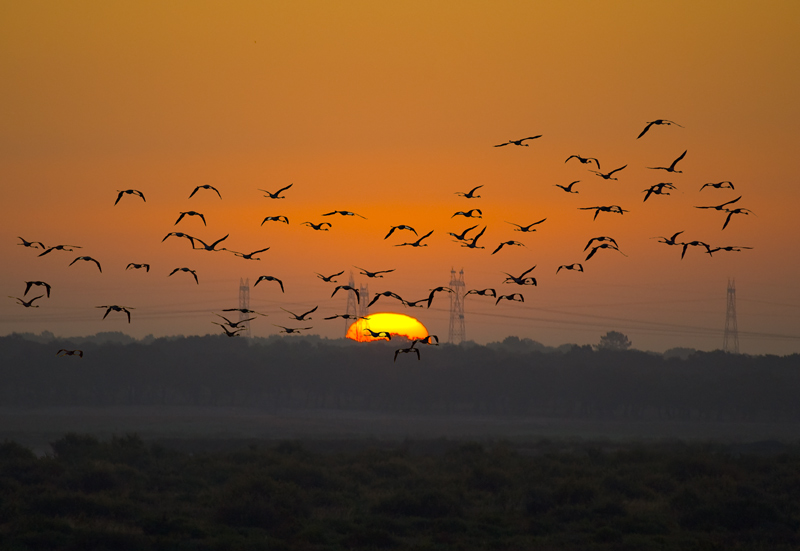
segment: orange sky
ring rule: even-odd
[[[397,270],[369,283],[371,292],[391,290],[412,301],[449,282],[451,268],[464,269],[467,288],[496,287],[499,293],[524,292],[524,304],[471,296],[466,299],[466,338],[484,343],[517,334],[551,345],[597,343],[606,330],[623,330],[639,349],[661,350],[680,345],[712,350],[722,345],[727,277],[736,278],[741,351],[749,353],[800,353],[800,300],[796,210],[800,196],[795,160],[800,124],[800,8],[796,2],[742,2],[598,3],[576,2],[290,2],[98,2],[7,2],[0,4],[0,250],[0,285],[7,295],[22,296],[26,279],[51,282],[54,296],[26,310],[9,298],[0,302],[0,333],[49,330],[61,336],[120,329],[135,336],[215,333],[211,312],[236,305],[239,279],[270,275],[284,279],[286,294],[263,283],[251,290],[251,306],[270,315],[253,323],[253,334],[267,337],[293,321],[279,307],[301,312],[319,305],[310,334],[343,337],[344,322],[321,319],[345,310],[345,300],[313,274],[353,269]],[[222,252],[191,251],[187,241],[161,238],[178,230],[212,241],[230,232],[226,245],[242,253],[270,246],[257,263]],[[679,250],[650,238],[680,232],[715,246],[752,246],[752,250],[705,255],[693,248],[681,262]],[[450,301],[442,294],[429,309],[408,311],[446,341]],[[757,216],[737,216],[723,232],[724,213],[693,209],[739,197]],[[424,248],[393,247],[409,235],[382,236],[395,224],[411,224],[422,234],[434,229]],[[332,217],[333,230],[321,234],[299,224],[336,208],[361,213],[368,219]],[[72,243],[84,247],[75,253],[55,252],[43,258],[17,244],[17,236],[47,244]],[[481,222],[483,250],[462,249],[446,235]],[[596,156],[605,170],[628,165],[615,182],[600,179],[568,155]],[[598,235],[613,235],[626,255],[604,250],[584,263],[586,241]],[[536,264],[537,288],[503,285],[504,272],[519,273]],[[111,314],[104,322],[94,306],[105,304],[134,306],[133,324]],[[673,182],[677,191],[642,202],[642,190],[657,182]],[[621,217],[577,208],[615,203],[630,211]],[[685,149],[689,152],[673,175],[644,167],[667,165]],[[684,126],[655,127],[637,141],[646,121],[668,118]],[[485,218],[474,222],[450,216],[468,208],[482,208]],[[504,141],[539,134],[529,147],[491,147]],[[103,274],[85,262],[66,267],[79,254],[92,255],[103,264]],[[257,189],[275,190],[294,182],[283,200],[265,199]],[[545,218],[536,233],[516,233],[508,222],[527,224]],[[732,180],[737,190],[699,190],[702,183]],[[141,189],[148,202],[127,195],[114,207],[117,189]],[[208,226],[193,218],[172,225],[184,210],[204,212]],[[223,200],[207,192],[187,197],[201,183],[219,187]],[[180,265],[198,270],[199,286],[186,274],[166,275]],[[150,274],[123,270],[127,262],[150,262]],[[585,273],[555,271],[559,265],[583,261]],[[266,215],[288,215],[291,224],[259,223]],[[512,238],[526,244],[490,254],[499,243]],[[454,195],[478,185],[481,198],[469,200]],[[575,181],[578,194],[566,194],[553,185]]]

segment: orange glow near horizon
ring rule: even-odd
[[[387,332],[394,336],[401,336],[410,339],[423,339],[429,335],[428,331],[424,325],[413,317],[402,314],[392,313],[371,314],[366,318],[357,320],[347,329],[346,338],[360,342],[370,342],[378,340],[390,340],[385,337],[373,337],[365,330],[369,329],[374,332]]]

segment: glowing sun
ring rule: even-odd
[[[423,324],[414,318],[403,314],[393,313],[378,313],[376,314],[369,314],[368,318],[356,320],[348,329],[345,337],[360,342],[368,342],[378,340],[388,340],[385,336],[377,337],[370,335],[367,329],[375,333],[386,332],[393,336],[401,336],[411,339],[424,339],[429,333]]]

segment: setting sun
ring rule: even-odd
[[[393,336],[401,336],[411,339],[424,339],[429,334],[425,326],[414,318],[403,314],[391,313],[370,314],[367,318],[357,320],[348,329],[345,337],[360,342],[369,342],[377,340],[389,340],[384,336],[377,337],[369,334],[386,332]]]

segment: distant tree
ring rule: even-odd
[[[614,331],[609,331],[606,335],[602,336],[600,342],[596,347],[599,350],[628,350],[631,346],[631,342],[627,336],[620,332]]]

